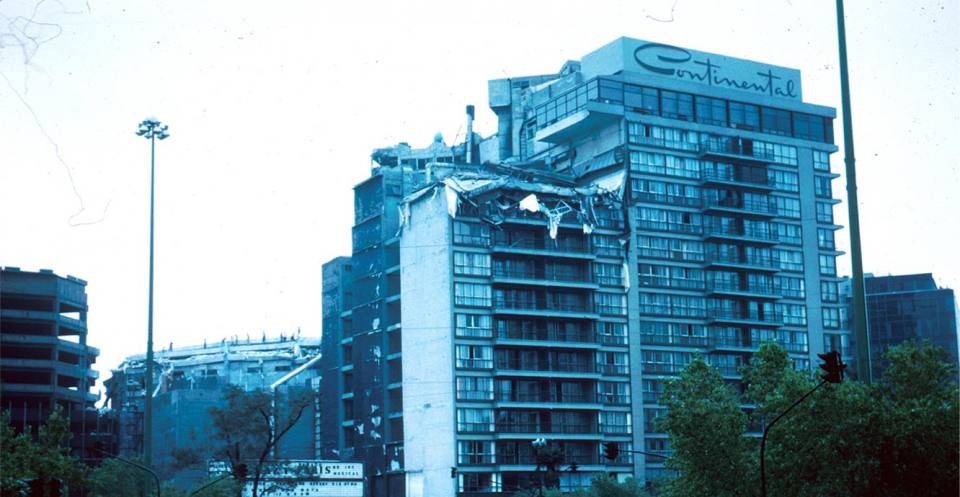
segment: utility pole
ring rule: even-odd
[[[837,0],[836,5],[838,36],[844,146],[846,183],[848,202],[849,224],[851,251],[853,294],[853,304],[852,322],[857,355],[857,375],[859,380],[868,383],[872,383],[872,375],[869,339],[866,318],[865,292],[863,271],[855,164],[854,144],[847,59],[843,0]]]

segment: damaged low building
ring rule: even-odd
[[[223,388],[233,384],[247,390],[273,390],[280,398],[298,389],[318,389],[320,378],[320,340],[313,338],[301,337],[297,334],[268,337],[264,334],[256,338],[234,336],[215,343],[174,348],[173,344],[162,350],[155,350],[153,408],[154,463],[159,475],[187,486],[205,477],[207,468],[202,463],[183,469],[175,466],[174,451],[180,449],[209,448],[210,408],[223,406]],[[134,456],[142,453],[145,358],[142,354],[126,358],[105,382],[109,406],[120,420],[119,437],[120,454]],[[320,410],[315,406],[307,411],[282,441],[277,450],[277,457],[304,459],[314,459],[318,453],[315,443],[320,421]]]
[[[540,439],[563,455],[562,471],[550,484],[567,491],[585,486],[600,473],[649,480],[668,474],[660,456],[670,454],[669,440],[654,422],[666,409],[659,403],[664,384],[700,353],[732,384],[738,384],[739,369],[763,341],[774,340],[785,346],[798,369],[809,369],[813,355],[836,347],[850,361],[845,334],[826,317],[838,309],[833,209],[830,163],[834,109],[802,101],[798,70],[622,37],[551,74],[490,81],[488,103],[498,118],[497,133],[484,139],[472,132],[473,108],[468,107],[466,142],[448,147],[439,136],[423,150],[405,144],[374,150],[372,175],[355,187],[353,251],[324,265],[324,355],[330,359],[322,383],[326,421],[321,430],[323,456],[365,462],[370,496],[506,495],[541,484],[533,441]],[[603,457],[607,443],[620,448],[617,459]],[[701,78],[703,61],[713,71]],[[635,458],[633,450],[654,455]]]

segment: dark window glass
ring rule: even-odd
[[[688,94],[662,90],[661,95],[662,116],[671,118],[689,120],[693,119],[693,96]]]
[[[696,96],[696,121],[702,123],[723,126],[727,126],[726,101],[708,97]]]
[[[605,80],[599,80],[599,100],[611,103],[623,103],[623,84],[617,81]]]
[[[731,127],[747,129],[759,129],[759,106],[737,102],[729,102],[730,122]]]
[[[764,107],[762,109],[762,127],[763,131],[770,133],[787,136],[791,136],[791,116],[789,111]]]

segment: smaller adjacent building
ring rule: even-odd
[[[960,353],[958,349],[957,306],[953,289],[938,287],[931,273],[920,274],[881,276],[865,275],[865,286],[869,335],[873,373],[873,378],[880,378],[886,365],[883,355],[888,348],[910,340],[926,341],[947,351],[954,365],[960,367]]]
[[[36,432],[56,407],[60,407],[71,424],[73,454],[89,459],[98,459],[100,453],[93,448],[110,451],[113,447],[115,426],[114,418],[102,416],[94,406],[99,397],[91,391],[99,375],[93,368],[100,351],[88,344],[86,281],[73,276],[59,276],[51,270],[24,271],[17,267],[0,267],[0,409],[9,411],[11,423],[17,430]]]
[[[153,404],[153,430],[154,448],[153,459],[161,477],[189,487],[207,473],[204,467],[185,467],[175,461],[176,450],[209,448],[208,440],[211,427],[209,408],[223,406],[223,391],[230,384],[248,390],[272,390],[277,397],[278,405],[284,405],[285,397],[303,389],[317,389],[320,372],[320,339],[300,337],[299,333],[291,336],[244,338],[237,336],[214,343],[175,348],[171,346],[155,352]],[[112,373],[112,377],[105,381],[109,405],[120,420],[118,437],[121,455],[139,455],[142,451],[142,425],[144,398],[145,358],[143,354],[127,357]],[[276,457],[312,459],[317,452],[316,435],[320,419],[318,406],[314,405],[306,411],[276,449]],[[204,452],[204,458],[213,455]]]

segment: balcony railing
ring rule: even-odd
[[[678,223],[647,220],[637,220],[637,228],[640,229],[653,231],[672,232],[680,233],[699,234],[703,231],[703,227],[699,225]]]
[[[703,170],[700,177],[707,182],[714,181],[719,182],[739,184],[747,186],[762,187],[765,189],[772,189],[775,185],[774,181],[763,170],[763,174],[749,175],[738,174],[733,171],[709,170]]]
[[[748,293],[761,295],[776,296],[778,295],[772,284],[766,285],[762,285],[758,284],[750,285],[743,282],[739,282],[720,280],[707,280],[706,289],[713,292],[729,292]]]
[[[650,334],[640,334],[641,344],[650,345],[678,345],[696,347],[703,347],[708,345],[708,337],[704,336],[690,336],[672,335]]]
[[[595,364],[590,362],[554,362],[542,361],[538,362],[504,359],[497,359],[495,368],[505,370],[543,372],[563,372],[586,373],[595,373],[597,369]]]
[[[507,392],[497,392],[495,396],[495,401],[506,402],[550,403],[595,403],[595,396],[586,392],[578,393],[557,394],[556,392],[524,392],[511,391]]]
[[[641,368],[643,373],[662,374],[673,374],[682,372],[687,366],[688,364],[670,363],[641,362]]]
[[[731,140],[708,139],[701,141],[699,149],[701,153],[708,154],[718,154],[734,156],[766,162],[776,162],[776,155],[759,148],[753,148],[749,151],[741,145],[739,141]]]
[[[529,269],[494,267],[493,274],[496,277],[518,279],[541,280],[563,282],[588,283],[592,283],[592,275],[585,271],[581,272],[565,271],[561,271],[553,269],[539,269],[529,268]]]
[[[543,423],[503,422],[496,423],[496,431],[499,433],[536,433],[559,434],[580,434],[597,433],[598,430],[596,425],[592,423],[563,423],[559,424]]]
[[[609,364],[601,363],[597,365],[600,373],[606,375],[629,375],[629,366],[624,364]]]
[[[702,200],[698,197],[692,197],[672,195],[648,192],[639,192],[633,192],[633,198],[635,201],[648,202],[678,206],[695,208],[702,206]]]
[[[714,309],[707,309],[707,319],[717,320],[750,321],[772,324],[782,324],[783,320],[782,314],[775,312],[759,312],[755,310]]]
[[[602,404],[607,405],[629,405],[631,401],[630,395],[622,394],[613,394],[601,393],[598,394],[599,400]]]
[[[562,329],[497,329],[497,338],[503,340],[555,341],[560,342],[571,342],[596,343],[596,334],[591,330],[570,330]]]
[[[704,260],[704,254],[701,252],[685,252],[678,250],[650,248],[651,247],[641,247],[637,249],[639,257],[646,258],[693,262],[700,262]]]
[[[702,205],[707,208],[719,208],[734,209],[753,213],[769,215],[776,215],[777,211],[776,205],[769,200],[764,201],[743,199],[739,200],[727,199],[705,198]]]
[[[513,453],[508,453],[502,452],[497,454],[497,463],[507,465],[537,465],[536,457],[533,452]],[[566,453],[562,455],[564,463],[575,463],[579,465],[590,465],[601,464],[599,454],[585,453]]]
[[[647,274],[643,274],[639,275],[639,285],[641,286],[667,288],[675,288],[701,290],[704,289],[704,281],[701,279],[691,279],[673,278],[662,276],[658,276]]]
[[[752,266],[770,269],[779,269],[779,261],[775,260],[770,256],[764,255],[756,255],[748,256],[735,253],[711,253],[709,252],[705,254],[705,262],[709,264],[719,263]]]
[[[703,228],[706,235],[711,236],[746,238],[774,242],[778,242],[778,237],[777,233],[768,229],[747,228],[736,226],[726,226],[708,225]]]
[[[533,300],[523,299],[496,298],[494,302],[494,307],[499,309],[520,310],[553,311],[589,313],[592,312],[592,307],[589,301],[579,302],[559,302],[548,299],[537,299]]]
[[[562,238],[555,240],[544,237],[522,237],[510,238],[503,236],[495,236],[493,242],[493,246],[497,248],[513,248],[533,250],[541,250],[584,253],[589,251],[589,246],[586,241],[582,239]]]

